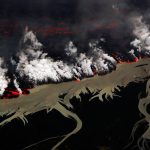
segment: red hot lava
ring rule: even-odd
[[[1,97],[1,99],[9,99],[19,97],[21,95],[26,95],[30,94],[30,88],[28,89],[21,89],[22,91],[22,93],[18,93],[20,92],[16,90],[18,89],[12,89],[6,88],[4,93]],[[115,57],[115,58],[118,64],[127,63],[131,63],[136,62],[140,59],[145,57],[141,57],[141,55],[138,59],[138,57],[134,57],[132,61],[120,59],[116,56]],[[77,77],[75,77],[75,83],[80,83],[80,79]],[[97,73],[95,69],[96,68],[92,68],[94,75],[98,74]]]
[[[19,93],[20,92],[15,89],[7,89],[9,88],[5,89],[5,91],[3,95],[2,94],[1,99],[9,99],[18,97],[22,94],[22,95],[26,95],[30,94],[30,93],[29,89],[22,89],[22,93]]]

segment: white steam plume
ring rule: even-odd
[[[144,54],[148,56],[150,56],[150,32],[149,27],[146,23],[142,22],[142,18],[143,19],[141,16],[133,19],[135,27],[134,32],[133,30],[133,34],[137,37],[136,38],[135,40],[131,42],[131,46],[132,45],[138,49],[136,50],[140,53]]]
[[[32,31],[28,31],[30,32],[25,33],[24,38],[23,37],[21,48],[22,46],[22,51],[20,51],[19,56],[19,62],[17,65],[17,73],[18,71],[21,77],[25,76],[29,78],[29,80],[35,83],[40,82],[48,82],[50,79],[50,81],[59,82],[64,79],[71,79],[73,78],[73,74],[69,67],[64,63],[61,61],[57,61],[55,62],[52,58],[46,57],[47,54],[42,52],[42,44],[38,42],[37,38],[36,37]],[[25,42],[28,41],[28,43]]]
[[[21,88],[20,88],[16,78],[15,76],[14,82],[13,80],[14,85],[19,93],[20,94],[22,94],[22,92]]]
[[[117,63],[115,59],[107,54],[105,53],[104,52],[101,47],[98,46],[98,41],[93,41],[95,42],[91,42],[89,43],[90,49],[90,54],[93,59],[93,64],[96,68],[97,72],[100,74],[107,73],[114,69],[116,67],[116,63]]]
[[[78,71],[80,74],[80,76],[84,76],[88,77],[89,76],[93,76],[94,75],[92,69],[91,70],[92,60],[94,58],[89,58],[83,53],[81,53],[79,57],[76,58],[76,59],[78,66]]]
[[[69,61],[63,62],[65,61],[55,61],[51,58],[47,56],[47,53],[43,53],[42,49],[42,45],[37,39],[35,35],[32,31],[26,31],[22,40],[20,44],[21,50],[18,54],[19,58],[19,63],[15,63],[17,64],[16,71],[19,73],[20,77],[27,77],[29,81],[35,84],[51,81],[54,82],[60,82],[65,80],[69,80],[73,79],[86,77],[93,76],[94,74],[92,67],[93,66],[98,74],[110,72],[116,64],[116,61],[111,57],[104,53],[102,49],[96,47],[95,42],[89,44],[90,48],[90,50],[89,54],[77,53],[77,47],[75,47],[74,43],[71,41],[67,44],[65,50],[64,50],[66,54],[69,59]],[[73,63],[71,60],[74,60]]]
[[[6,77],[7,69],[3,67],[4,63],[4,61],[1,57],[0,60],[0,95],[3,95],[4,92],[7,87],[8,87],[9,79]]]

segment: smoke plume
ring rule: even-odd
[[[1,57],[0,59],[0,95],[2,95],[7,87],[9,82],[9,80],[7,76],[6,77],[7,70],[4,66],[4,61]]]
[[[20,45],[21,49],[18,53],[18,62],[15,62],[16,66],[16,71],[22,79],[24,78],[28,78],[28,80],[34,84],[44,83],[51,82],[61,82],[67,80],[72,80],[78,78],[89,77],[94,75],[94,73],[102,74],[107,73],[114,69],[115,69],[116,63],[115,59],[109,56],[103,52],[103,50],[97,47],[96,42],[94,43],[89,43],[90,48],[90,50],[91,48],[89,57],[87,54],[83,53],[78,53],[77,46],[76,48],[71,40],[66,46],[65,50],[63,50],[68,58],[63,60],[55,60],[47,55],[49,54],[43,52],[42,49],[43,45],[38,41],[36,36],[35,35],[32,31],[26,31],[21,41]],[[92,69],[92,66],[95,70],[95,73]]]
[[[136,37],[136,39],[135,40],[131,42],[131,46],[132,44],[136,49],[137,47],[138,52],[147,56],[150,56],[150,32],[149,27],[146,23],[142,22],[142,18],[143,20],[142,16],[139,17],[134,19],[135,28],[133,32],[133,33]]]
[[[38,0],[36,2],[23,0],[23,2],[14,2],[11,7],[7,6],[5,1],[1,2],[3,7],[0,10],[0,14],[2,14],[0,22],[0,53],[1,61],[0,65],[1,71],[1,78],[3,85],[1,88],[1,96],[7,87],[13,86],[21,94],[25,84],[35,86],[39,84],[51,82],[56,83],[71,80],[79,80],[86,77],[90,77],[96,74],[101,75],[108,73],[115,69],[117,62],[124,61],[137,61],[140,56],[150,56],[150,35],[148,23],[150,18],[148,14],[150,3],[148,0],[140,1],[128,0],[122,1],[110,0],[106,1],[102,0],[101,1],[97,0],[71,0],[73,1],[65,0],[60,1],[46,0],[42,1]],[[29,25],[22,36],[21,32],[27,24]]]

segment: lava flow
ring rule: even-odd
[[[9,99],[19,97],[21,95],[26,95],[30,94],[30,93],[29,89],[22,89],[22,93],[18,93],[20,92],[15,89],[5,89],[5,91],[3,95],[2,94],[1,99]]]
[[[26,95],[30,94],[30,89],[32,88],[25,89],[21,89],[22,92],[21,93],[16,89],[12,89],[6,88],[4,93],[1,97],[1,99],[7,99],[16,98],[20,96],[21,95]],[[133,63],[139,61],[139,59],[143,59],[146,57],[141,57],[137,58],[139,57],[134,57],[132,61],[126,60],[128,61],[117,59],[116,60],[118,64],[129,63]],[[75,80],[75,83],[80,83],[81,79],[77,77],[73,77],[75,78],[74,82]],[[92,67],[92,69],[94,76],[97,75],[96,69],[95,68],[93,69]]]

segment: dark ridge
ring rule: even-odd
[[[149,65],[147,64],[142,64],[140,65],[135,66],[138,67]]]

